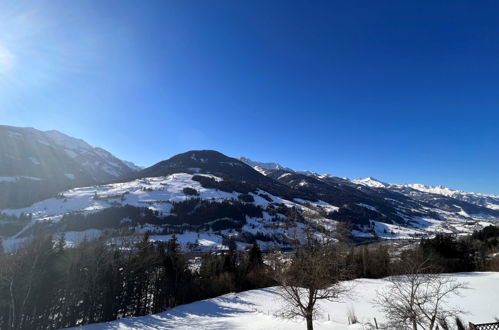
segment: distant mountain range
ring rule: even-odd
[[[433,195],[439,195],[459,200],[480,206],[495,210],[499,210],[499,196],[488,194],[482,194],[471,192],[466,192],[459,190],[455,190],[441,186],[431,186],[420,184],[388,184],[370,177],[368,178],[353,180],[355,183],[376,188],[383,188],[402,193],[414,198],[424,198],[424,196]]]
[[[430,203],[437,203],[430,201],[438,199],[441,203],[448,197],[478,206],[494,210],[499,210],[499,196],[488,194],[482,194],[451,189],[443,186],[430,186],[419,184],[389,184],[371,177],[352,180],[344,178],[340,178],[327,174],[322,175],[311,171],[294,171],[288,168],[282,166],[276,163],[266,163],[256,162],[244,157],[239,159],[261,172],[265,171],[266,175],[270,174],[274,171],[284,171],[290,173],[295,173],[315,177],[321,180],[341,182],[345,183],[348,181],[355,184],[377,189],[384,189],[399,193],[418,200],[425,200]],[[466,208],[470,206],[469,205],[457,203]],[[451,204],[453,200],[447,200]],[[443,197],[435,196],[436,195],[444,196]]]
[[[243,246],[257,240],[263,245],[289,246],[294,240],[302,237],[305,230],[313,230],[316,236],[334,235],[341,227],[357,239],[397,239],[425,237],[436,232],[465,233],[492,223],[497,223],[499,218],[499,197],[452,190],[442,187],[388,184],[371,178],[352,180],[305,171],[299,172],[275,163],[263,163],[244,158],[236,159],[211,150],[188,151],[144,169],[117,158],[108,152],[56,131],[43,132],[34,129],[0,126],[0,237],[10,246],[28,238],[37,231],[66,235],[67,239],[75,241],[86,235],[139,235],[148,230],[158,240],[176,233],[186,249],[207,249],[220,247],[230,238]]]

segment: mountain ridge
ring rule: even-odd
[[[0,208],[4,207],[25,205],[70,187],[98,184],[112,181],[122,176],[136,171],[134,163],[125,163],[104,149],[92,146],[80,139],[74,138],[55,130],[43,131],[28,127],[26,128],[0,125]]]
[[[468,192],[461,190],[449,188],[441,185],[426,185],[417,183],[405,184],[387,183],[372,177],[367,177],[350,180],[353,183],[373,188],[386,188],[391,190],[400,192],[404,189],[411,189],[425,193],[440,195],[457,199],[462,201],[489,208],[495,210],[499,210],[499,195],[478,193],[474,192]],[[321,178],[330,177],[339,178],[330,174],[319,174],[313,171],[296,171],[286,167],[286,168],[276,163],[262,163],[265,164],[277,164],[282,169],[293,172]],[[250,160],[249,165],[254,164],[257,166],[261,162]],[[241,159],[246,159],[245,157],[241,157]]]
[[[291,246],[293,241],[312,229],[317,238],[337,234],[339,226],[346,225],[353,239],[399,239],[427,237],[439,232],[452,234],[467,233],[491,223],[499,223],[499,210],[488,207],[492,200],[483,203],[425,192],[406,186],[388,184],[372,178],[353,180],[305,171],[296,171],[278,164],[257,162],[244,158],[236,159],[214,150],[193,150],[178,154],[141,170],[132,170],[123,161],[120,166],[128,168],[122,175],[108,176],[109,182],[99,181],[90,175],[93,167],[86,167],[93,157],[100,157],[104,165],[101,170],[109,166],[114,169],[112,154],[99,148],[93,148],[82,140],[67,138],[63,133],[51,133],[55,138],[48,137],[42,132],[34,130],[23,133],[16,131],[4,133],[12,141],[23,140],[26,151],[19,163],[32,170],[50,161],[54,164],[53,174],[72,184],[61,185],[53,184],[49,195],[32,196],[32,202],[26,205],[0,206],[0,236],[7,242],[21,242],[40,230],[51,234],[66,233],[69,238],[94,233],[114,236],[127,231],[130,235],[140,235],[146,231],[160,238],[174,233],[185,236],[185,249],[200,245],[197,238],[202,234],[217,240],[216,247],[229,237],[243,244],[249,244],[256,240],[265,245]],[[32,179],[33,172],[18,172],[25,177],[15,180],[14,184],[24,183],[19,192],[23,194],[51,182],[51,177]],[[34,161],[30,157],[39,149],[54,156]],[[0,188],[0,193],[12,194],[12,182],[4,181]],[[18,136],[27,133],[46,140],[40,141]],[[71,165],[72,171],[81,171],[80,177],[64,168]],[[3,158],[9,153],[7,148],[0,148]]]

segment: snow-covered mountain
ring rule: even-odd
[[[473,192],[465,192],[461,190],[456,190],[441,186],[431,186],[420,184],[408,184],[402,186],[411,188],[418,191],[450,197],[464,201],[481,206],[497,210],[499,210],[499,196],[497,195],[475,193]]]
[[[436,232],[459,233],[469,232],[499,220],[499,211],[446,196],[431,194],[406,187],[401,188],[377,182],[373,179],[354,182],[330,175],[298,172],[279,166],[270,166],[262,173],[247,163],[211,150],[193,150],[173,157],[137,172],[133,172],[108,184],[91,185],[61,191],[55,196],[24,207],[2,208],[0,215],[0,235],[8,242],[16,242],[28,238],[33,232],[41,230],[54,233],[65,232],[67,237],[80,237],[84,235],[121,235],[125,232],[131,235],[139,235],[149,230],[156,239],[166,239],[175,232],[185,248],[211,248],[221,246],[225,238],[230,236],[242,245],[258,240],[262,246],[274,245],[287,246],[295,239],[302,237],[305,229],[310,228],[319,236],[334,234],[338,223],[350,223],[353,236],[364,239],[386,238],[393,239],[424,237]]]
[[[465,192],[461,190],[456,190],[446,187],[440,185],[436,186],[432,186],[420,184],[389,184],[370,177],[366,178],[356,179],[351,182],[373,188],[384,188],[404,194],[412,197],[419,196],[421,199],[424,195],[428,198],[435,198],[436,195],[447,197],[461,201],[494,210],[499,210],[499,196],[495,195],[475,193],[473,192]]]
[[[264,162],[254,161],[246,157],[240,157],[239,160],[248,165],[252,167],[259,172],[265,175],[268,171],[279,170],[292,170],[288,168],[281,165],[277,163],[271,162]]]
[[[113,181],[123,176],[129,175],[139,170],[133,163],[125,162],[117,158],[102,148],[93,147],[82,140],[71,137],[57,131],[42,131],[31,128],[24,128],[0,125],[0,207],[12,207],[25,205],[49,196],[62,190],[71,187],[97,184]]]
[[[88,174],[96,181],[109,181],[131,173],[132,172],[141,170],[142,169],[131,162],[119,159],[104,149],[97,147],[93,147],[81,139],[74,138],[55,130],[43,132],[45,136],[53,141],[55,145],[64,148],[64,152],[70,157],[79,163]]]
[[[299,175],[310,177],[325,182],[330,185],[336,186],[339,190],[336,194],[340,195],[345,193],[345,190],[355,188],[371,195],[374,193],[379,195],[396,193],[396,195],[390,196],[384,196],[385,200],[384,204],[390,204],[389,199],[396,200],[402,195],[408,197],[413,201],[423,202],[428,205],[443,210],[451,212],[461,212],[461,214],[479,214],[494,217],[498,217],[499,203],[499,196],[464,192],[465,191],[455,190],[440,186],[427,186],[419,184],[408,184],[404,185],[387,183],[371,177],[350,180],[346,178],[341,178],[328,174],[321,174],[311,171],[296,171],[280,166],[275,168],[269,167],[261,173],[282,182],[285,177],[288,181],[292,178],[296,179]],[[303,177],[297,185],[306,186],[309,179]],[[251,161],[250,165],[258,164],[258,162]],[[292,179],[289,183],[296,184]]]
[[[366,177],[368,178],[364,178],[352,180],[352,182],[357,184],[375,188],[385,188],[389,185],[376,179],[371,177]]]

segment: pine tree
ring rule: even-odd
[[[249,251],[248,259],[249,259],[248,271],[250,271],[254,269],[258,266],[263,265],[263,260],[262,253],[257,242],[255,242],[252,247]]]

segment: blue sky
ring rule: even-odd
[[[316,1],[134,1],[32,1],[22,4],[13,0],[0,2],[0,124],[59,130],[109,150],[119,157],[147,166],[189,149],[215,149],[232,156],[244,156],[263,161],[275,161],[296,169],[307,169],[352,178],[372,176],[388,182],[438,184],[467,190],[499,194],[499,3],[495,1]]]

